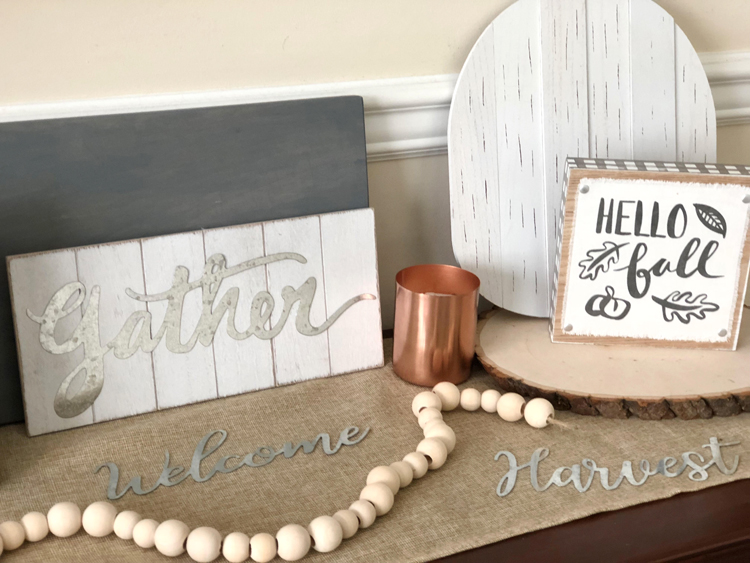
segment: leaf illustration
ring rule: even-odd
[[[586,253],[587,258],[579,262],[579,265],[582,269],[579,279],[586,279],[595,280],[600,272],[608,272],[611,266],[619,261],[621,248],[630,243],[624,243],[619,245],[610,241],[605,241],[602,248],[589,250]]]
[[[701,320],[705,319],[707,312],[713,312],[719,310],[719,305],[706,301],[708,295],[704,294],[693,296],[692,292],[684,292],[674,291],[664,298],[660,298],[652,296],[653,301],[662,306],[663,317],[666,322],[671,322],[676,318],[684,324],[688,324],[693,317]]]
[[[712,207],[704,204],[694,204],[697,216],[703,225],[710,230],[726,238],[726,222],[723,216],[719,211]]]

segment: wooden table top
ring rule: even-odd
[[[440,559],[440,563],[473,563],[491,561],[534,563],[593,563],[688,562],[747,563],[750,559],[750,478],[658,501],[637,505],[617,511],[602,513],[562,525],[519,536]]]

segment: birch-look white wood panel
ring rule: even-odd
[[[203,310],[201,291],[191,291],[185,295],[181,308],[180,323],[177,327],[167,326],[164,338],[168,345],[171,339],[175,347],[194,345],[189,353],[175,354],[162,345],[153,350],[153,362],[158,408],[167,408],[211,399],[218,397],[213,345],[204,346],[199,342],[191,342]],[[179,277],[191,282],[201,278],[206,261],[202,232],[195,232],[141,240],[146,292],[150,297],[167,291]],[[148,302],[148,309],[152,317],[152,331],[157,332],[163,325],[169,306],[179,307],[179,303],[173,304],[171,299]]]
[[[283,294],[286,287],[298,288],[306,283],[314,287],[314,296],[310,309],[309,318],[312,325],[317,327],[323,324],[328,316],[325,298],[320,227],[320,221],[318,216],[263,223],[266,253],[270,255],[294,250],[306,259],[304,264],[289,259],[267,265],[267,278],[268,290],[277,302],[271,317],[271,326],[277,325],[283,313]],[[308,337],[296,330],[285,330],[273,339],[273,349],[276,383],[281,385],[331,375],[331,370],[327,332]],[[300,302],[294,304],[288,323],[292,324],[300,316]]]
[[[10,282],[29,434],[34,435],[130,415],[325,376],[382,366],[383,356],[374,219],[370,208],[352,211],[35,254],[9,257]]]
[[[507,149],[498,150],[499,203],[502,212],[500,241],[503,264],[503,303],[512,304],[521,314],[540,315],[547,306],[548,285],[546,247],[546,227],[544,220],[546,201],[545,176],[545,154],[543,140],[543,104],[542,62],[540,22],[540,5],[538,1],[529,4],[525,2],[516,3],[506,10],[507,17],[502,26],[494,26],[494,52],[503,56],[495,56],[496,100],[502,100],[498,107],[497,125],[501,147],[505,142]],[[541,247],[543,252],[527,252],[528,245]],[[508,28],[515,30],[511,35]]]
[[[547,241],[547,275],[550,289],[554,287],[554,269],[557,216],[562,191],[567,155],[579,157],[588,153],[589,146],[586,12],[586,0],[574,0],[569,3],[563,3],[558,0],[541,0],[541,43],[544,65],[542,75],[543,79],[544,149],[546,206],[540,215],[550,214],[549,220],[539,221],[539,228],[544,230]]]
[[[42,317],[53,294],[66,284],[77,280],[75,251],[70,250],[30,255],[22,260],[10,260],[9,265],[9,276],[12,281],[11,290],[20,366],[23,374],[22,383],[28,433],[34,435],[49,431],[68,429],[93,423],[93,413],[91,407],[75,417],[62,418],[57,415],[53,407],[55,397],[62,382],[76,371],[83,358],[83,352],[80,348],[64,355],[56,356],[45,352],[40,354],[40,325],[31,320],[26,312]],[[62,317],[53,329],[56,342],[61,344],[70,337],[82,318],[80,308],[74,308],[68,315]],[[72,394],[80,388],[85,374],[75,375],[70,387]],[[68,304],[65,310],[70,309],[72,304]]]
[[[463,266],[479,277],[482,285],[488,293],[502,298],[502,260],[500,240],[500,212],[497,161],[496,92],[494,58],[494,41],[486,40],[476,44],[476,49],[482,51],[480,55],[471,58],[471,72],[482,79],[475,83],[465,82],[461,83],[467,90],[452,110],[461,113],[464,118],[456,120],[460,129],[456,134],[460,136],[467,136],[467,142],[461,144],[462,152],[458,158],[454,155],[450,162],[452,214],[452,236],[454,247],[460,248],[456,255],[472,255],[475,259]],[[456,210],[459,206],[462,210],[460,221],[455,220]],[[474,155],[468,150],[473,146],[482,147]],[[491,26],[483,34],[491,36],[494,30]]]
[[[713,160],[715,156],[715,112],[705,76],[696,54],[670,16],[650,0],[520,0],[501,13],[478,40],[460,74],[454,94],[448,129],[453,250],[460,265],[478,274],[482,283],[481,294],[497,305],[525,315],[548,316],[555,252],[555,218],[560,205],[562,172],[566,156],[653,160]],[[483,108],[483,113],[469,112],[469,99],[489,83],[495,86],[495,111]],[[479,198],[486,178],[497,177],[497,205],[489,181],[487,197]],[[485,156],[486,139],[497,138],[497,154]],[[679,66],[684,67],[685,81],[677,79]],[[498,244],[501,250],[497,256],[487,253]],[[699,124],[704,135],[696,135],[695,124]],[[536,230],[529,228],[535,218]],[[494,78],[486,70],[494,68]]]
[[[237,340],[229,335],[222,322],[213,342],[218,390],[218,396],[227,396],[275,386],[271,340],[253,338]],[[231,267],[252,258],[265,256],[262,224],[248,226],[204,231],[205,257],[220,253],[226,258],[227,266]],[[250,329],[252,312],[253,296],[261,292],[267,291],[266,274],[266,265],[244,271],[222,281],[214,303],[219,303],[235,287],[237,291],[237,298],[231,298],[236,307],[234,325],[240,333]],[[228,318],[223,322],[230,323]]]
[[[674,20],[666,11],[651,0],[630,0],[631,24],[631,80],[632,102],[633,160],[675,161],[676,157],[676,138],[675,57]]]
[[[712,163],[716,161],[716,119],[712,94],[707,77],[698,56],[685,34],[679,27],[675,26],[676,81],[678,85],[676,89],[677,121],[677,157],[679,161]]]
[[[365,214],[338,213],[320,216],[323,276],[328,319],[355,295],[378,295],[377,253],[375,235],[374,213],[370,210]],[[384,362],[383,349],[380,343],[382,332],[380,309],[375,298],[363,300],[353,305],[357,311],[357,315],[344,315],[327,330],[329,345],[331,375],[337,375],[368,367],[380,366]]]
[[[111,342],[117,335],[128,317],[137,311],[147,311],[147,304],[128,298],[126,288],[141,294],[145,294],[143,266],[140,241],[124,243],[83,248],[75,250],[78,268],[78,280],[87,288],[98,286],[106,289],[100,292],[99,303],[99,332],[101,342]],[[132,357],[120,359],[109,353],[103,360],[104,370],[108,375],[96,403],[92,408],[95,422],[119,418],[152,411],[156,408],[155,384],[151,354],[139,350]],[[88,306],[89,294],[85,306]]]
[[[632,159],[633,145],[632,141],[631,114],[632,102],[630,76],[630,0],[612,0],[605,2],[598,0],[586,0],[586,18],[588,23],[587,64],[588,68],[589,148],[588,156],[595,158],[620,159]]]

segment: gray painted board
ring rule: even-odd
[[[363,105],[361,97],[330,98],[172,111],[5,123],[0,125],[0,257],[49,250],[367,207],[368,200]],[[6,271],[0,272],[0,424],[24,420]]]

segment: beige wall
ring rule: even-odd
[[[471,46],[483,29],[511,0],[38,0],[0,0],[0,105],[139,94],[297,84],[459,72]],[[402,267],[421,262],[451,262],[446,156],[439,156],[370,164],[369,175],[372,204],[376,211],[385,322],[388,327],[392,316],[393,274]],[[748,0],[659,0],[689,36],[698,51],[750,51]],[[723,162],[750,163],[750,125],[721,128],[719,135],[719,159]]]

